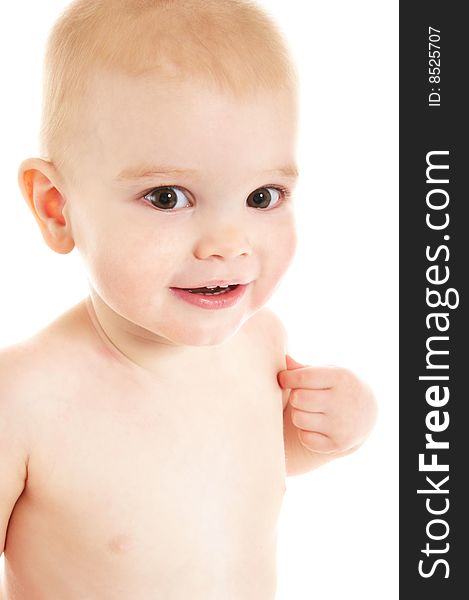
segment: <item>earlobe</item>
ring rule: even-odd
[[[64,254],[69,253],[75,246],[70,226],[65,217],[64,210],[66,199],[57,187],[57,176],[53,163],[37,158],[28,158],[21,163],[18,173],[18,181],[22,194],[39,226],[44,239],[50,248],[56,252]]]

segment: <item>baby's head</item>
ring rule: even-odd
[[[122,323],[131,323],[148,338],[167,343],[199,346],[222,343],[270,299],[293,257],[296,240],[291,194],[296,181],[297,77],[284,40],[269,16],[247,0],[76,0],[57,21],[49,37],[44,70],[44,92],[40,158],[29,158],[20,165],[19,184],[49,246],[59,253],[69,253],[76,244],[87,271],[92,298]],[[195,288],[216,280],[248,284],[238,301],[225,309],[202,308],[183,299],[170,288]]]

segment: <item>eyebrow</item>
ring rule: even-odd
[[[135,181],[147,179],[159,176],[186,175],[194,175],[198,170],[187,168],[183,169],[174,167],[164,166],[136,166],[122,170],[115,178],[116,181],[123,182]],[[283,167],[267,170],[263,173],[274,175],[277,174],[292,178],[297,178],[299,175],[298,167],[295,165],[289,165]]]

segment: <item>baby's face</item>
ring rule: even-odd
[[[279,283],[295,253],[296,239],[292,200],[286,196],[294,190],[295,176],[290,172],[295,166],[296,117],[294,102],[285,91],[267,92],[242,102],[234,97],[215,92],[202,83],[136,79],[103,72],[95,81],[87,115],[76,146],[76,152],[80,157],[75,165],[80,188],[71,190],[66,207],[75,242],[83,259],[93,291],[114,312],[146,330],[145,336],[155,341],[196,346],[221,343],[235,333],[248,318],[266,303]],[[176,295],[171,288],[189,288],[217,279],[248,283],[243,295],[233,306],[221,309],[205,309],[190,303]]]

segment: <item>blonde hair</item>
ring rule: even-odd
[[[96,68],[103,68],[138,77],[154,73],[176,72],[178,77],[190,78],[194,77],[213,85],[223,91],[230,91],[241,98],[260,90],[286,89],[296,96],[298,77],[285,40],[270,15],[250,0],[74,0],[64,11],[54,25],[47,41],[43,74],[43,100],[40,136],[40,152],[60,170],[67,161],[67,156],[73,147],[73,133],[79,125],[79,112]]]

